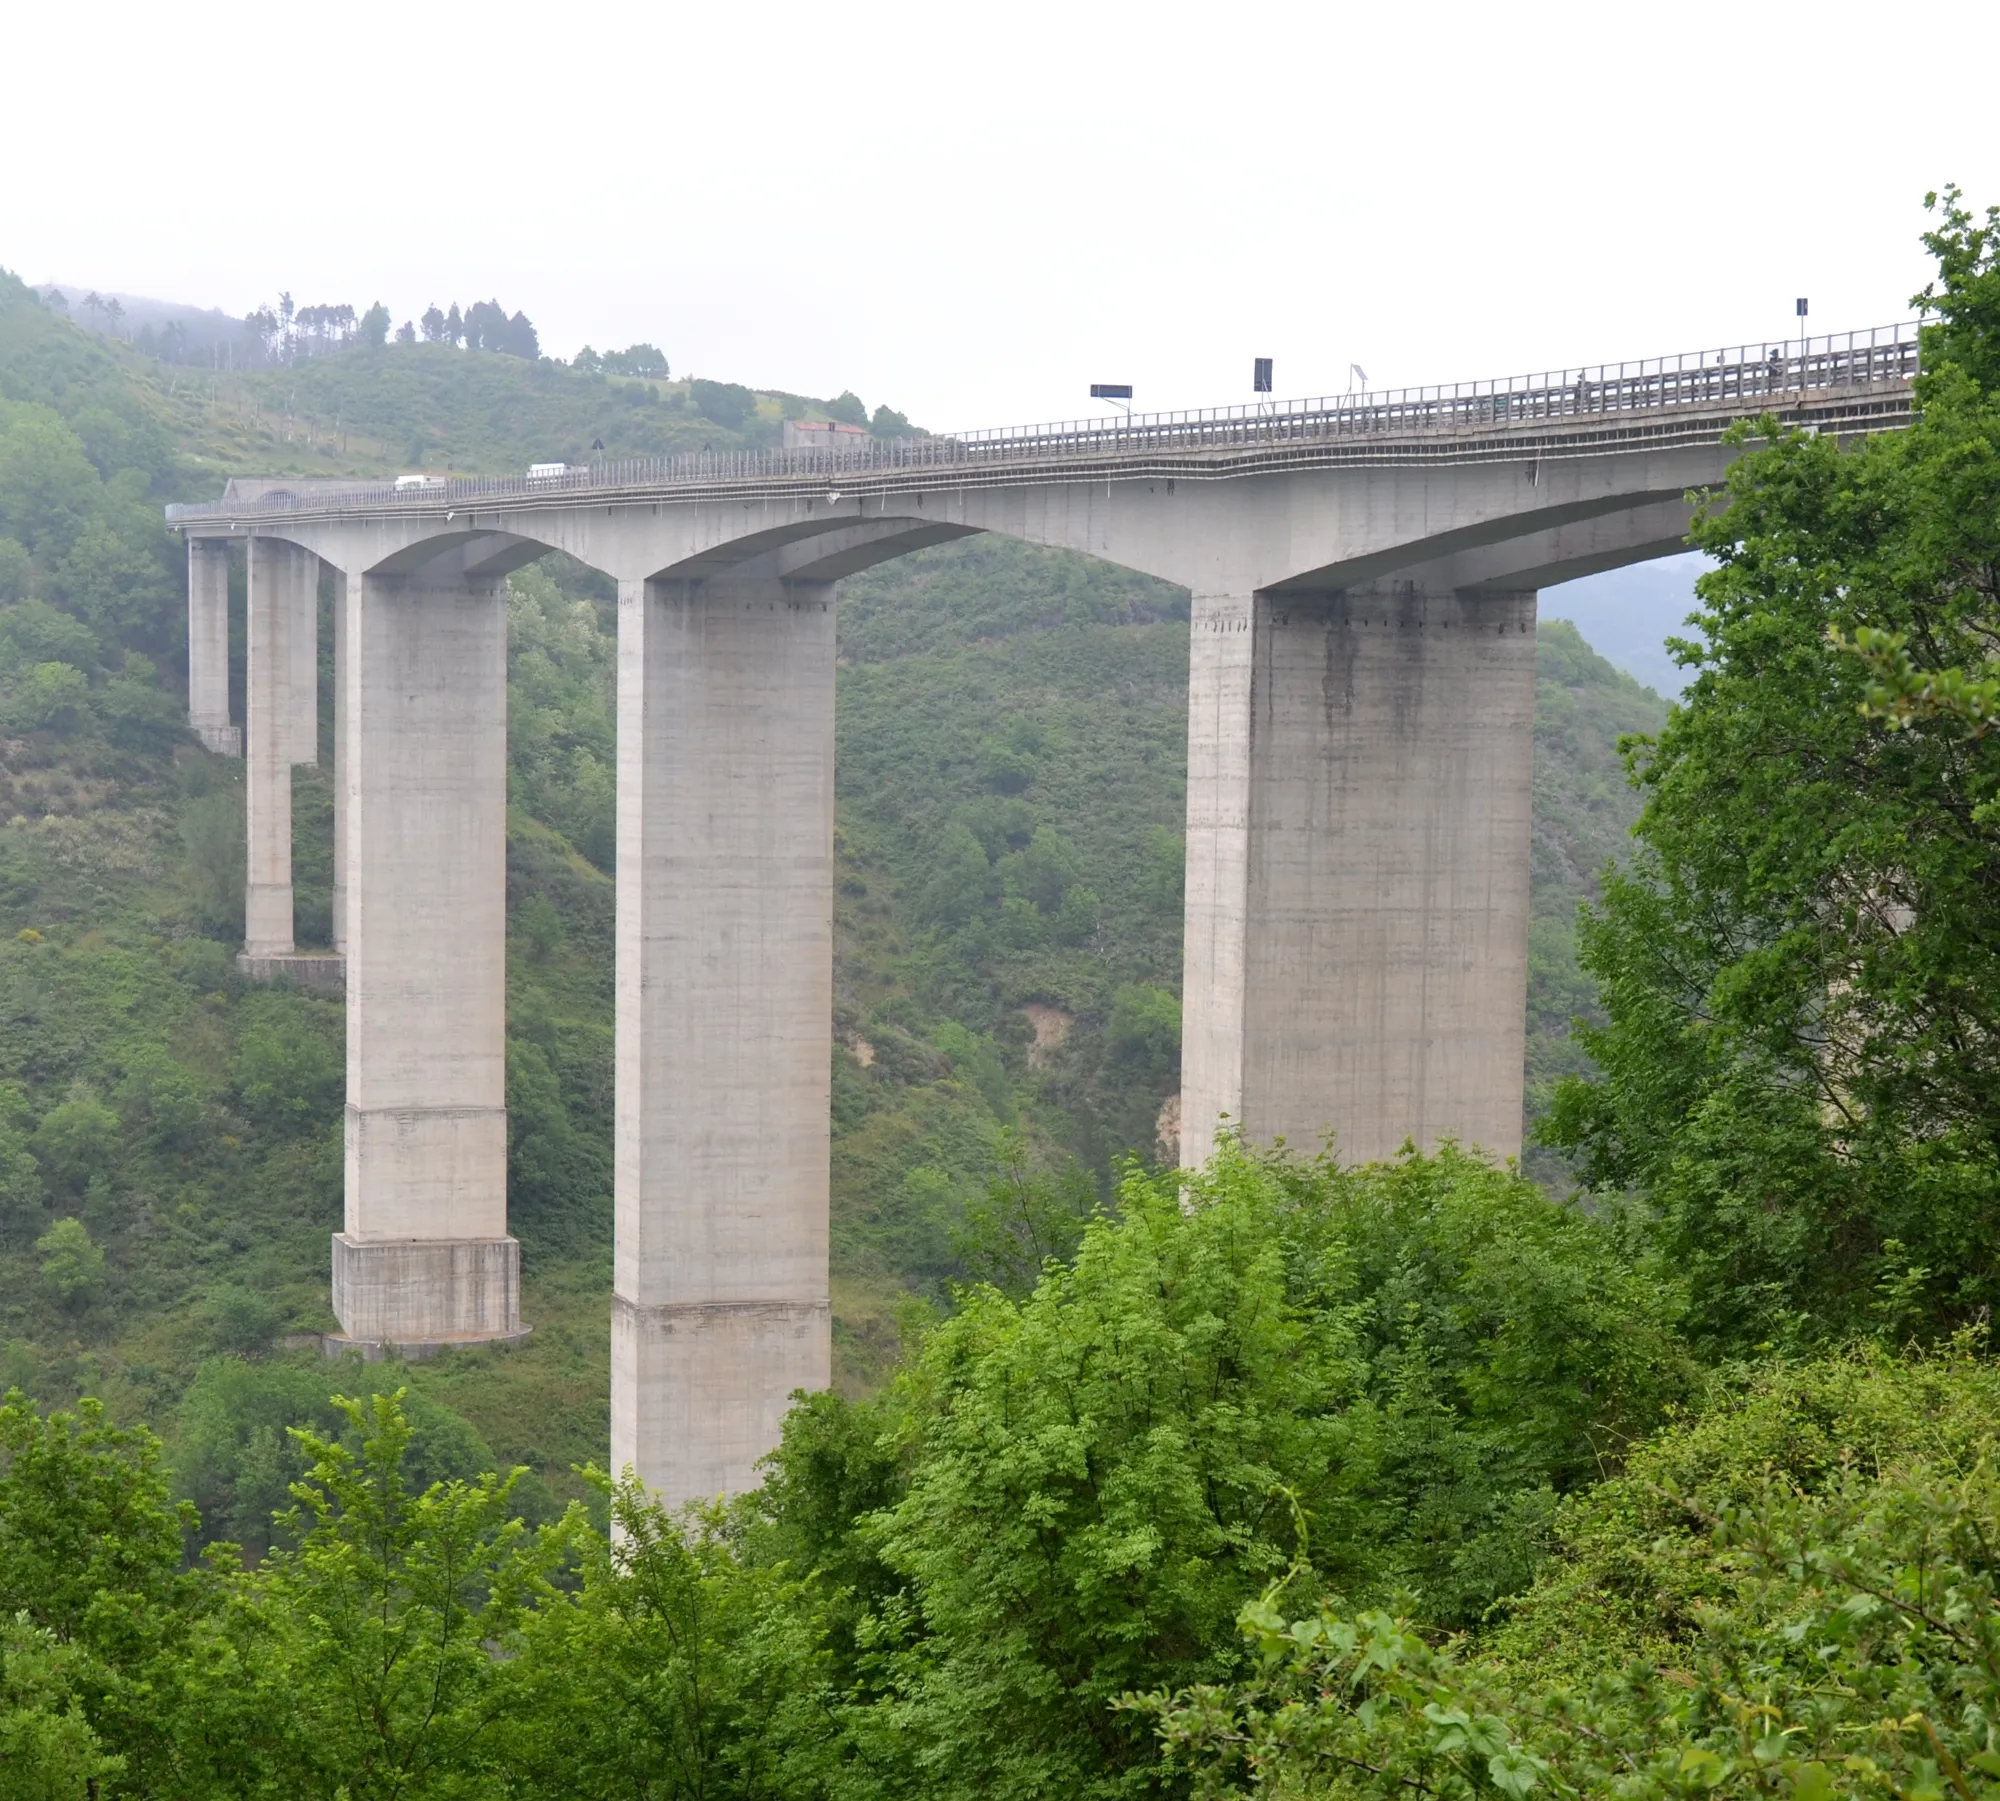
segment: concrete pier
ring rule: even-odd
[[[756,1460],[775,1445],[791,1392],[829,1383],[828,1184],[831,1011],[834,633],[832,583],[738,579],[621,582],[619,657],[616,1118],[617,1232],[612,1323],[611,1468],[631,1468],[671,1506],[754,1486]]]
[[[345,824],[348,1099],[344,1230],[333,1239],[333,1307],[348,1340],[423,1346],[519,1336],[519,1245],[507,1234],[505,1065],[506,617],[502,582],[454,573],[449,557],[416,573],[348,577],[342,638],[342,721],[352,726],[340,758]]]
[[[1791,424],[1842,437],[1901,429],[1911,420],[1919,341],[1904,325],[1786,348],[1767,345],[1390,394],[854,444],[832,465],[822,449],[728,450],[409,487],[238,477],[216,504],[168,509],[191,540],[257,539],[268,594],[276,534],[345,572],[334,723],[341,840],[334,927],[349,951],[348,1216],[333,1250],[342,1346],[427,1348],[518,1331],[518,1260],[506,1231],[504,1074],[505,572],[557,550],[619,582],[617,1105],[610,1455],[670,1503],[746,1488],[778,1436],[789,1393],[830,1380],[828,1284],[833,582],[884,559],[981,531],[1106,559],[1192,592],[1182,1156],[1200,1163],[1224,1113],[1252,1140],[1316,1145],[1329,1126],[1350,1161],[1450,1137],[1508,1155],[1520,1147],[1536,590],[1680,548],[1692,490],[1718,486],[1741,449],[1736,423],[1775,406]],[[252,937],[290,947],[287,777],[294,734],[270,722],[305,687],[269,606],[253,608]],[[191,586],[213,596],[217,576],[191,552]],[[301,978],[300,958],[245,962]]]
[[[1208,1160],[1223,1115],[1240,1127],[1243,1119],[1243,1058],[1245,1031],[1251,783],[1251,737],[1255,603],[1249,594],[1193,594],[1190,609],[1189,725],[1186,805],[1181,1120],[1181,1162],[1191,1168]]]
[[[242,754],[241,730],[231,722],[229,687],[229,586],[232,552],[227,540],[190,538],[188,542],[189,576],[188,652],[189,656],[189,723],[198,738],[210,751],[235,757]]]
[[[1197,1164],[1211,1151],[1217,1115],[1226,1112],[1252,1142],[1314,1146],[1329,1125],[1346,1161],[1392,1157],[1407,1138],[1426,1148],[1447,1137],[1508,1157],[1519,1154],[1522,1124],[1535,649],[1534,593],[1430,593],[1390,586],[1336,594],[1197,601],[1192,663],[1182,1161]]]
[[[336,955],[343,953],[346,945],[347,796],[346,761],[351,740],[350,723],[346,709],[346,619],[348,599],[348,576],[337,568],[332,574],[333,591],[332,630],[334,711],[333,737],[334,832],[331,897],[331,946]]]
[[[274,538],[254,537],[248,541],[247,670],[246,697],[247,753],[247,860],[245,958],[285,957],[294,951],[291,779],[295,735],[293,642],[296,635],[299,591],[315,582],[318,558],[299,547]]]
[[[295,765],[318,763],[319,757],[318,680],[318,649],[320,562],[316,557],[295,573],[295,586],[291,594],[287,641],[290,658],[291,761]]]

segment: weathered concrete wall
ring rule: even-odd
[[[291,616],[288,625],[288,645],[291,661],[290,721],[292,761],[295,765],[317,763],[319,758],[318,673],[319,583],[321,563],[314,557],[307,571],[301,571],[290,598]]]
[[[623,583],[620,614],[617,924],[616,1177],[611,1467],[632,1468],[670,1504],[753,1486],[755,1460],[775,1445],[790,1391],[829,1383],[828,1180],[831,1031],[834,607],[828,582]]]
[[[334,722],[333,767],[334,807],[330,937],[333,951],[343,953],[346,943],[347,879],[347,786],[345,765],[351,734],[345,678],[349,578],[344,571],[332,571],[333,595],[332,622]]]
[[[363,1242],[344,1232],[333,1240],[332,1304],[347,1339],[420,1347],[517,1335],[519,1319],[519,1247],[513,1238]],[[456,1329],[441,1327],[439,1321],[461,1322]]]
[[[1522,1117],[1533,729],[1535,596],[1382,590],[1320,598],[1259,596],[1247,611],[1250,630],[1194,633],[1195,691],[1229,697],[1191,719],[1189,942],[1184,1049],[1183,1160],[1198,1161],[1212,1144],[1215,1112],[1226,1107],[1250,1140],[1313,1146],[1330,1127],[1346,1160],[1391,1157],[1407,1138],[1427,1147],[1448,1136],[1502,1155],[1519,1154]],[[1195,844],[1224,868],[1240,821],[1245,846],[1240,968],[1228,957],[1196,962],[1198,916],[1209,943],[1234,942],[1234,887],[1196,882]],[[1240,639],[1252,645],[1247,707],[1241,707]],[[1220,772],[1197,785],[1196,766]]]
[[[242,755],[241,732],[230,719],[229,674],[229,583],[232,549],[226,540],[190,538],[188,545],[189,569],[189,723],[196,736],[213,752],[234,756]]]
[[[1182,1067],[1182,1163],[1192,1168],[1208,1160],[1221,1116],[1242,1124],[1248,930],[1253,689],[1255,668],[1254,603],[1248,595],[1196,593],[1191,603],[1188,764],[1186,807]]]
[[[295,948],[291,847],[291,768],[294,760],[293,651],[299,590],[316,579],[318,558],[288,542],[255,536],[248,541],[247,670],[246,694],[247,814],[246,954],[255,957],[283,956]]]
[[[343,649],[344,715],[353,729],[341,762],[346,794],[348,1061],[345,1230],[335,1244],[337,1312],[349,1336],[436,1339],[508,1335],[519,1329],[513,1241],[506,1235],[505,994],[506,617],[501,584],[443,573],[348,579]]]

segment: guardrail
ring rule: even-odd
[[[596,490],[838,478],[1029,464],[1040,459],[1194,453],[1262,445],[1492,433],[1605,417],[1691,410],[1765,410],[1819,394],[1906,385],[1920,369],[1917,325],[1907,323],[1786,343],[1767,342],[1503,379],[1270,403],[873,440],[860,450],[759,449],[608,460],[544,475],[456,478],[412,486],[300,481],[231,503],[168,506],[168,522],[321,508],[336,499],[344,507],[430,509],[440,503],[518,496],[535,498]]]

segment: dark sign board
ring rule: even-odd
[[[1273,359],[1268,357],[1259,357],[1254,359],[1253,372],[1253,392],[1268,393],[1273,392]]]
[[[1104,383],[1092,383],[1090,390],[1091,397],[1096,399],[1129,400],[1133,398],[1134,389],[1132,384]]]

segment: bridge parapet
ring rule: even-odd
[[[1201,479],[1340,463],[1483,461],[1523,455],[1560,456],[1712,440],[1735,419],[1770,412],[1835,429],[1869,430],[1904,423],[1919,362],[1918,326],[1906,323],[1783,344],[1764,343],[1498,379],[1291,401],[871,440],[861,449],[770,448],[617,459],[520,475],[381,484],[266,480],[237,482],[219,503],[169,506],[168,523],[181,527],[257,518],[436,513],[475,502],[504,501],[524,509],[574,505],[577,499],[714,499],[833,488],[850,494],[1156,475]]]

